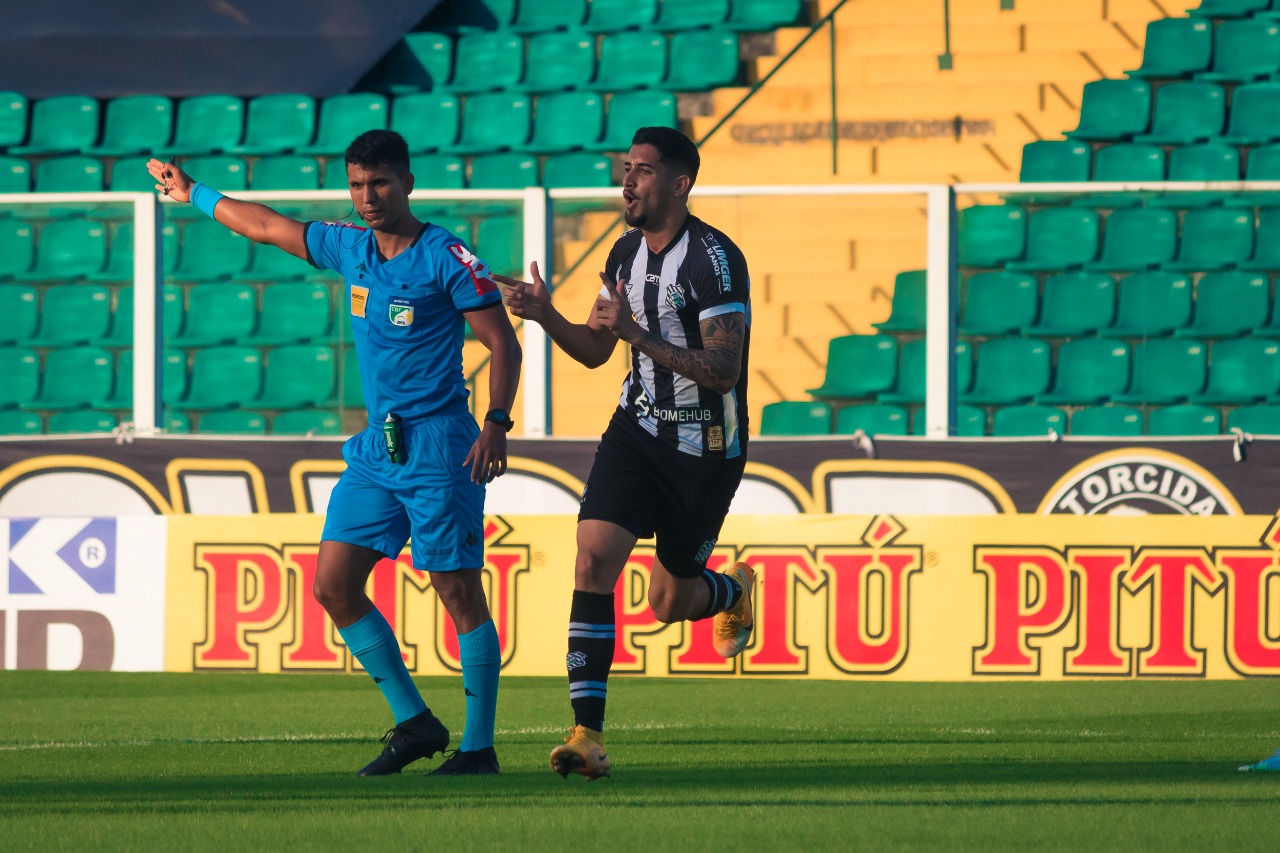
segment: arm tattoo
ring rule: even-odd
[[[690,349],[674,345],[648,331],[634,346],[657,363],[705,387],[724,393],[733,388],[739,377],[745,333],[745,315],[737,313],[717,315],[700,323],[702,349]]]

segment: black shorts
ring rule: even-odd
[[[704,569],[744,472],[745,454],[732,459],[695,457],[665,446],[637,426],[620,409],[616,411],[601,439],[584,491],[578,520],[603,520],[619,525],[641,539],[656,536],[658,559],[672,575],[682,578],[696,578]]]

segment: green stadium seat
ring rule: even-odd
[[[1087,140],[1122,140],[1147,131],[1151,110],[1151,87],[1149,83],[1139,80],[1102,79],[1085,84],[1078,127],[1066,134],[1069,138]]]
[[[849,335],[834,338],[829,342],[825,378],[822,386],[808,390],[813,397],[831,399],[854,399],[870,397],[893,388],[896,382],[897,360],[897,340],[887,335]]]
[[[0,91],[0,150],[19,145],[26,139],[29,110],[28,100],[23,94],[12,91]]]
[[[322,404],[332,396],[336,380],[336,366],[333,350],[325,345],[296,344],[275,347],[268,354],[262,394],[254,403],[265,408],[280,409]]]
[[[964,265],[987,267],[998,266],[1009,260],[1020,257],[1025,250],[1027,213],[1023,208],[1015,205],[977,205],[959,211],[959,262]]]
[[[670,31],[720,25],[728,19],[730,0],[680,0],[676,2],[662,2],[659,7],[655,28],[659,30]]]
[[[41,417],[34,412],[13,410],[11,411],[0,411],[0,435],[36,435],[42,433],[43,425]],[[4,108],[0,104],[0,109]]]
[[[1203,392],[1190,396],[1190,402],[1201,404],[1243,403],[1256,402],[1273,397],[1280,392],[1280,343],[1273,339],[1244,337],[1221,341],[1214,345],[1210,357],[1207,386]]]
[[[1153,436],[1193,436],[1221,434],[1221,421],[1219,413],[1216,409],[1201,405],[1185,404],[1153,409],[1149,414],[1147,434]]]
[[[355,92],[327,97],[321,103],[314,142],[296,147],[297,153],[331,156],[340,156],[357,136],[369,130],[387,128],[389,119],[388,101],[384,95],[368,92]]]
[[[1233,410],[1227,416],[1227,431],[1238,429],[1245,433],[1253,435],[1280,435],[1280,405],[1255,405],[1239,407]]]
[[[30,162],[24,158],[4,156],[0,156],[0,194],[15,193],[26,193],[31,192],[31,183],[32,179]],[[4,110],[4,103],[0,99],[0,110]]]
[[[167,97],[159,95],[134,95],[111,99],[106,103],[102,139],[99,144],[86,149],[86,153],[114,157],[149,153],[168,144],[173,131],[174,113],[173,102]]]
[[[1080,182],[1089,180],[1092,156],[1091,147],[1081,142],[1069,140],[1042,140],[1024,144],[1020,175],[1021,183],[1033,183]]]
[[[26,405],[36,398],[39,390],[41,374],[39,360],[35,351],[25,347],[0,347],[0,374],[6,378],[0,385],[0,408]]]
[[[550,156],[544,161],[543,184],[546,188],[577,187],[607,188],[614,185],[612,174],[613,164],[609,157],[599,154],[583,152],[575,152]]]
[[[76,343],[100,342],[106,338],[111,319],[111,297],[106,288],[96,284],[78,283],[54,285],[45,291],[40,311],[40,326],[31,342],[38,346],[57,346]]]
[[[426,189],[463,189],[465,185],[466,170],[463,159],[454,155],[428,154],[415,157],[412,164],[412,170],[415,177],[415,187]]]
[[[133,223],[129,222],[115,223],[109,242],[107,263],[100,271],[86,275],[90,281],[122,282],[133,281],[134,238]],[[171,223],[166,223],[161,233],[164,272],[170,272],[176,264],[178,250],[176,226]]]
[[[193,357],[188,391],[184,400],[170,402],[173,407],[180,410],[226,408],[233,407],[258,399],[262,383],[262,359],[257,349],[243,346],[215,346],[196,350]]]
[[[1047,436],[1052,432],[1060,436],[1066,432],[1067,416],[1063,410],[1055,407],[1031,404],[1027,405],[1006,406],[996,409],[992,418],[992,435],[998,437],[1024,437]]]
[[[1000,335],[1019,331],[1022,327],[1034,324],[1039,308],[1038,282],[1033,275],[1001,271],[987,271],[968,277],[958,329],[959,333],[974,335]]]
[[[230,149],[239,143],[244,132],[245,106],[241,98],[227,94],[211,94],[186,98],[177,104],[174,132],[172,142],[156,150],[157,156],[181,155],[186,156],[205,155],[219,153]]]
[[[978,406],[958,405],[956,409],[955,430],[954,437],[983,437],[986,433],[987,416],[984,409]],[[926,435],[926,412],[924,407],[919,407],[912,414],[912,435]]]
[[[1263,145],[1249,150],[1245,166],[1245,181],[1280,181],[1280,145]],[[1224,196],[1223,201],[1225,205],[1239,207],[1263,207],[1280,204],[1280,195],[1274,192],[1258,191],[1247,191]],[[1259,244],[1263,236],[1259,233]],[[1262,226],[1261,220],[1259,226],[1260,230]]]
[[[280,413],[274,418],[271,433],[278,435],[327,436],[337,436],[342,434],[341,420],[335,412],[318,409],[304,409]]]
[[[802,4],[800,0],[733,0],[728,18],[725,25],[736,30],[765,32],[796,23],[800,17]]]
[[[314,157],[294,154],[269,156],[258,158],[253,166],[249,184],[250,189],[266,191],[318,190],[320,186],[320,166]],[[343,165],[343,188],[345,188],[345,162],[340,157],[333,160]]]
[[[202,434],[251,435],[265,435],[267,431],[267,421],[262,413],[240,409],[222,411],[211,411],[200,416],[197,426],[197,431]]]
[[[459,138],[454,144],[441,146],[442,151],[461,154],[480,154],[519,147],[528,139],[531,120],[531,99],[525,95],[503,92],[472,95],[466,101]]]
[[[366,406],[363,398],[362,383],[355,349],[348,346],[343,352],[340,360],[336,395],[328,404],[339,408],[362,409]]]
[[[32,409],[67,409],[99,405],[110,397],[114,375],[110,353],[103,348],[88,346],[72,346],[53,350],[48,353],[44,365],[40,392],[30,405]]]
[[[183,230],[181,250],[177,265],[173,272],[173,278],[180,280],[205,281],[228,278],[246,269],[249,261],[251,243],[245,238],[235,234],[224,226],[206,217],[190,222]]]
[[[1069,430],[1071,435],[1080,436],[1100,436],[1133,437],[1142,436],[1144,431],[1142,410],[1125,406],[1091,406],[1078,409],[1071,417]]]
[[[19,219],[0,218],[0,280],[9,280],[26,273],[32,268],[35,258],[35,248],[34,231],[30,224]]]
[[[517,4],[517,0],[468,0],[462,3],[441,3],[442,8],[431,15],[430,22],[433,28],[441,31],[463,33],[470,32],[480,29],[488,30],[509,28],[515,19]]]
[[[1270,4],[1271,0],[1201,0],[1200,5],[1196,8],[1188,10],[1191,15],[1204,17],[1239,17],[1266,10]]]
[[[264,345],[320,341],[328,337],[332,322],[329,288],[323,284],[311,282],[281,282],[267,285],[262,292],[262,309],[258,319],[257,331],[249,342]]]
[[[104,167],[102,161],[95,157],[76,155],[46,158],[36,166],[34,192],[54,193],[102,192],[105,186]]]
[[[573,28],[582,24],[586,16],[588,3],[584,0],[519,0],[511,29],[516,32],[535,33],[558,29]]]
[[[133,342],[134,318],[134,289],[131,284],[120,288],[116,295],[116,304],[111,316],[110,328],[101,343],[107,346],[131,346]],[[173,340],[180,330],[183,319],[183,294],[180,286],[167,284],[162,286],[161,294],[162,310],[162,335],[164,340]]]
[[[191,431],[191,423],[190,419],[185,413],[175,412],[166,409],[164,413],[164,424],[162,428],[165,433],[170,434],[189,434]]]
[[[1190,322],[1193,290],[1188,276],[1165,271],[1153,271],[1133,274],[1121,280],[1115,324],[1100,330],[1101,335],[1114,337],[1148,337],[1168,334]]]
[[[1263,207],[1258,210],[1254,257],[1238,265],[1244,270],[1271,270],[1280,269],[1280,207]],[[1280,202],[1280,195],[1270,193],[1272,202]]]
[[[1027,334],[1046,336],[1072,336],[1093,334],[1113,323],[1116,311],[1116,285],[1114,279],[1107,274],[1083,272],[1066,272],[1049,277],[1044,283],[1039,322],[1022,330]]]
[[[1241,173],[1239,152],[1236,148],[1215,143],[1190,145],[1174,148],[1169,158],[1169,180],[1182,182],[1227,181],[1239,181]],[[1170,193],[1152,197],[1149,203],[1155,206],[1186,208],[1206,206],[1226,201],[1232,196],[1228,193],[1202,191],[1189,193]]]
[[[983,405],[1005,405],[1029,401],[1048,389],[1050,376],[1050,348],[1044,341],[1026,338],[994,338],[985,342],[978,351],[973,387],[960,395],[961,402]]]
[[[523,81],[510,88],[519,91],[537,93],[552,92],[576,88],[592,81],[596,72],[596,53],[595,40],[589,35],[578,31],[538,33],[528,39],[526,71]]]
[[[476,229],[476,251],[485,261],[493,272],[518,277],[524,267],[523,238],[522,217],[517,216],[492,216],[481,219]]]
[[[1157,19],[1147,24],[1142,63],[1138,69],[1126,73],[1131,77],[1178,79],[1209,68],[1212,60],[1214,31],[1210,22],[1202,19],[1174,17]]]
[[[69,434],[74,433],[105,433],[112,432],[118,424],[117,418],[109,412],[94,410],[79,410],[53,413],[49,420],[49,433]]]
[[[1234,89],[1227,129],[1221,141],[1234,145],[1258,145],[1280,139],[1280,82],[1267,82],[1241,84]]]
[[[91,147],[98,139],[99,119],[99,104],[95,99],[87,96],[68,95],[51,97],[37,101],[31,109],[30,133],[26,145],[11,146],[8,153],[22,155],[35,154],[39,155],[79,153]]]
[[[1196,287],[1193,318],[1189,324],[1175,330],[1175,335],[1185,337],[1212,338],[1236,336],[1265,325],[1269,314],[1270,288],[1267,276],[1260,273],[1237,271],[1207,273],[1199,281]]]
[[[909,422],[906,410],[897,405],[878,403],[870,403],[843,407],[837,413],[834,434],[843,435],[853,434],[860,430],[869,436],[880,435],[906,436],[909,432]]]
[[[1101,182],[1159,182],[1166,180],[1166,156],[1162,147],[1146,144],[1122,144],[1104,146],[1097,151],[1094,160],[1093,180]]]
[[[658,32],[647,30],[612,33],[602,38],[596,78],[592,85],[596,90],[616,92],[629,89],[658,87],[666,75],[668,60],[666,37]]]
[[[467,186],[472,189],[520,189],[530,186],[539,186],[537,157],[530,154],[508,152],[504,153],[480,155],[473,158],[471,164],[471,174]]]
[[[877,402],[887,403],[919,403],[925,401],[927,385],[927,339],[919,338],[902,343],[896,383],[892,389],[876,395]],[[972,382],[973,368],[972,350],[968,341],[957,341],[954,348],[955,358],[956,388],[958,394],[968,390]]]
[[[1149,132],[1135,136],[1135,142],[1182,145],[1221,135],[1226,118],[1226,96],[1222,87],[1216,84],[1197,80],[1170,82],[1155,91],[1153,118]]]
[[[1152,405],[1161,405],[1182,402],[1201,391],[1205,385],[1207,362],[1207,347],[1202,342],[1188,339],[1156,339],[1141,340],[1134,348],[1131,384],[1127,392],[1112,396],[1113,402]]]
[[[23,343],[34,336],[38,325],[39,312],[36,289],[30,286],[17,284],[0,284],[0,316],[5,320],[0,326],[0,345]]]
[[[925,329],[927,270],[913,270],[896,273],[889,318],[882,322],[871,324],[880,331],[889,332],[900,332],[921,331]]]
[[[1139,207],[1115,210],[1106,218],[1102,252],[1098,260],[1085,264],[1085,271],[1108,271],[1119,272],[1145,270],[1171,261],[1176,254],[1178,221],[1175,212],[1154,208]]]
[[[779,401],[763,406],[760,431],[760,436],[796,436],[829,435],[832,430],[832,409],[829,403],[821,401]]]
[[[299,93],[271,93],[250,98],[247,108],[244,139],[242,143],[228,148],[228,153],[255,155],[279,154],[302,148],[311,142],[315,133],[316,119],[316,103],[311,96]]]
[[[1177,258],[1165,265],[1168,269],[1200,271],[1216,270],[1246,262],[1252,257],[1254,244],[1254,219],[1251,211],[1231,208],[1201,208],[1186,211],[1183,221],[1181,239]]]
[[[385,58],[375,67],[368,82],[368,88],[393,94],[417,92],[431,89],[448,83],[452,73],[454,42],[451,36],[438,32],[410,32],[394,45]]]
[[[680,57],[681,61],[671,61],[665,78],[660,85],[664,88],[674,91],[701,91],[733,85],[739,78],[739,41],[736,33],[729,30],[692,30],[676,33],[671,37],[670,50],[671,57]]]
[[[1197,79],[1242,83],[1265,78],[1280,70],[1280,27],[1275,20],[1263,18],[1248,18],[1237,20],[1225,21],[1218,26],[1215,35],[1213,68],[1196,74]]]
[[[115,159],[111,165],[108,185],[109,191],[120,192],[143,192],[154,193],[156,183],[147,170],[146,165],[151,156],[143,155],[134,157],[123,157]]]
[[[448,83],[436,85],[435,91],[469,94],[505,90],[516,85],[522,80],[525,70],[523,38],[509,31],[479,31],[462,34],[457,41],[455,52],[457,59],[453,76]]]
[[[252,334],[257,324],[257,291],[249,285],[218,283],[194,285],[188,295],[188,306],[183,327],[173,343],[186,347],[204,346],[221,343],[236,343]]]
[[[35,265],[29,272],[15,276],[20,280],[31,281],[67,281],[86,277],[103,269],[106,262],[106,225],[96,220],[71,219],[51,222],[41,228]]]
[[[1030,216],[1027,233],[1027,250],[1022,260],[1008,262],[1008,270],[1060,270],[1090,262],[1097,256],[1100,228],[1099,216],[1094,212],[1083,208],[1044,208]]]
[[[234,155],[205,155],[190,158],[183,162],[182,167],[192,178],[225,193],[248,190],[249,167],[245,158]],[[178,220],[201,220],[206,216],[200,210],[189,204],[172,204],[166,206],[164,212],[167,218]]]
[[[438,209],[429,210],[432,215],[427,217],[427,221],[440,227],[449,232],[465,243],[472,243],[470,219],[459,216],[451,215],[450,211]]]
[[[1130,347],[1122,341],[1093,338],[1082,338],[1065,342],[1059,349],[1053,387],[1047,392],[1036,397],[1037,402],[1055,404],[1084,405],[1104,402],[1113,395],[1123,393],[1130,383]]]
[[[276,247],[262,244],[251,244],[252,261],[245,270],[232,276],[237,280],[267,282],[276,282],[305,279],[315,272],[315,268],[307,261]]]
[[[584,28],[590,32],[610,32],[628,29],[647,29],[651,28],[657,15],[659,0],[591,0]]]
[[[604,110],[603,99],[599,94],[591,92],[563,92],[538,96],[534,116],[532,133],[528,141],[516,147],[520,150],[542,153],[555,153],[568,151],[593,144],[602,136],[604,125]]]
[[[607,105],[606,126],[604,135],[600,142],[586,146],[589,150],[604,151],[628,151],[633,137],[638,127],[655,126],[678,127],[676,97],[670,92],[654,90],[633,92],[623,92],[612,95]]]
[[[392,105],[390,128],[406,138],[411,154],[438,150],[453,144],[457,139],[460,126],[461,107],[458,99],[455,95],[432,92],[397,96]]]

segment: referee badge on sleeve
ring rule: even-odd
[[[414,311],[412,303],[409,300],[400,298],[392,298],[389,305],[389,319],[392,325],[406,327],[412,325],[414,320]]]

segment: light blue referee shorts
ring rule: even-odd
[[[479,434],[479,427],[469,413],[433,416],[401,422],[402,439],[407,455],[403,465],[389,461],[381,426],[370,426],[344,443],[343,454],[347,467],[331,493],[322,538],[370,548],[392,558],[400,554],[406,541],[410,541],[413,567],[430,572],[480,568],[483,564],[483,516],[485,485],[470,482],[471,467],[462,465]]]

